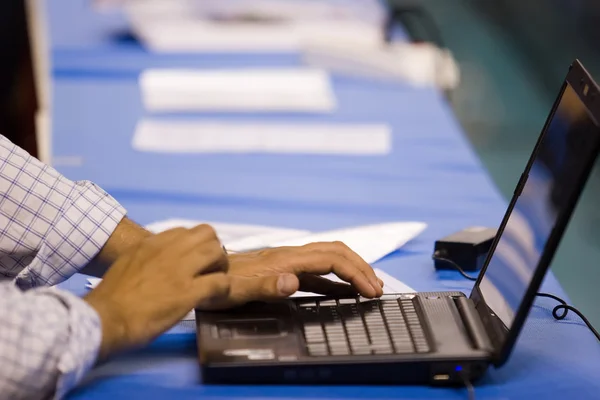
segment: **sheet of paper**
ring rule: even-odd
[[[413,293],[414,289],[378,268],[375,268],[375,272],[378,277],[384,281],[383,291],[387,294],[402,293]],[[99,284],[102,279],[100,278],[88,278],[88,282],[85,288],[93,289]],[[311,293],[298,291],[290,297],[294,297],[319,296],[321,295]],[[195,320],[195,314],[193,309],[182,319],[183,321],[190,320]],[[336,282],[344,282],[332,273],[324,277]]]
[[[295,23],[264,25],[251,25],[244,23],[235,23],[223,24],[206,21],[193,21],[185,20],[181,21],[163,20],[156,21],[152,24],[138,18],[132,24],[137,35],[149,50],[159,53],[186,52],[234,52],[239,53],[262,52],[292,52],[301,50],[304,41],[327,37],[333,40],[360,42],[367,46],[373,46],[381,41],[381,30],[361,23],[347,22],[333,24],[325,22]]]
[[[241,224],[181,219],[169,219],[167,220],[159,221],[146,225],[146,229],[154,233],[158,233],[170,229],[178,227],[190,228],[205,223],[210,225],[215,229],[220,240],[227,249],[235,251],[244,251],[264,247],[268,247],[275,239],[282,240],[282,238],[289,239],[310,234],[310,231],[304,230],[265,226],[261,225]]]
[[[268,1],[208,1],[146,0],[125,3],[126,14],[135,34],[150,51],[161,52],[287,52],[300,50],[303,40],[327,37],[339,41],[376,43],[381,41],[381,28],[385,19],[386,12],[378,0],[327,1],[321,0],[311,1],[307,0],[293,1],[272,0]]]
[[[424,223],[418,222],[394,222],[341,229],[311,234],[307,236],[273,242],[271,247],[288,246],[298,246],[307,244],[313,242],[321,242],[342,241],[355,252],[361,256],[367,263],[372,264],[389,254],[398,249],[421,233],[428,226]]]
[[[336,101],[327,72],[321,69],[299,68],[243,68],[237,69],[202,70],[198,69],[153,69],[142,72],[139,78],[142,100],[146,109],[152,112],[194,112],[213,111],[246,112],[262,112],[266,111],[277,112],[311,112],[328,113],[336,109]]]
[[[381,269],[375,268],[374,270],[376,274],[384,283],[383,290],[385,294],[404,293],[411,293],[416,292],[412,288],[390,275],[386,273]],[[291,297],[321,296],[313,293],[299,291],[290,296]],[[333,274],[329,274],[325,276],[325,277],[335,282],[340,282],[342,283],[345,282]]]
[[[136,151],[166,153],[223,153],[234,154],[251,153],[368,156],[389,154],[392,148],[392,136],[389,126],[382,124],[345,125],[327,124],[284,124],[247,122],[191,121],[143,120],[137,125],[131,145]]]

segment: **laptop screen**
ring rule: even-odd
[[[528,175],[499,240],[479,285],[480,292],[491,311],[510,329],[520,305],[534,276],[536,268],[562,208],[567,206],[568,200],[577,189],[578,181],[585,161],[589,159],[587,152],[592,152],[594,148],[593,144],[598,133],[592,118],[572,87],[566,84],[555,112],[538,142],[538,147]]]

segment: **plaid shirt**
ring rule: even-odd
[[[65,280],[85,266],[100,250],[125,214],[125,210],[110,196],[91,182],[72,182],[17,147],[0,134],[0,397],[9,399],[60,398],[71,389],[95,362],[101,339],[101,327],[99,318],[95,311],[78,297],[49,287]]]

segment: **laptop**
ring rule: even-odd
[[[478,381],[490,366],[501,367],[508,359],[599,152],[600,146],[600,90],[577,59],[571,66],[523,173],[520,178],[482,270],[469,297],[459,291],[384,295],[376,300],[357,297],[298,297],[270,303],[254,303],[223,312],[196,311],[198,347],[202,378],[205,383],[334,384],[413,384],[454,385]]]

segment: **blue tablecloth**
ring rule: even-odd
[[[89,11],[87,0],[54,0],[47,4],[52,37],[51,50],[53,61],[53,151],[58,169],[72,179],[90,179],[100,184],[127,207],[131,218],[143,224],[172,217],[229,222],[254,223],[318,230],[394,220],[414,220],[428,222],[428,230],[400,250],[375,265],[400,279],[417,290],[461,290],[468,293],[472,284],[453,272],[435,273],[430,257],[434,240],[469,225],[498,226],[506,205],[476,157],[444,99],[435,90],[414,88],[407,85],[377,83],[357,78],[333,76],[333,84],[340,106],[332,115],[282,114],[254,114],[244,119],[292,122],[385,122],[393,129],[393,152],[381,157],[242,155],[166,155],[136,152],[130,147],[135,124],[142,118],[221,118],[241,121],[242,117],[234,114],[171,115],[167,116],[146,115],[142,107],[136,77],[146,67],[198,66],[297,65],[300,58],[294,54],[262,55],[157,55],[148,53],[128,37],[126,21],[120,16],[99,16]],[[147,349],[122,357],[96,368],[70,398],[219,399],[231,398],[282,399],[411,399],[466,398],[465,390],[439,389],[424,387],[204,386],[200,383],[193,329],[183,325],[162,336]],[[551,318],[552,299],[539,299],[509,362],[503,369],[492,371],[476,389],[477,399],[566,398],[597,398],[600,391],[600,349],[594,337],[576,317],[558,323]],[[78,294],[84,293],[85,277],[78,274],[61,286]],[[564,296],[560,286],[550,273],[543,290]]]
[[[159,399],[184,398],[223,399],[227,398],[328,399],[350,398],[361,399],[417,399],[466,398],[464,391],[423,387],[325,387],[307,386],[300,387],[278,386],[203,386],[200,381],[193,328],[182,326],[163,336],[151,347],[108,363],[94,370],[80,388],[71,393],[71,399],[112,398],[116,399],[141,398]],[[490,371],[488,375],[476,388],[477,399],[516,399],[529,398],[562,399],[574,394],[580,399],[597,398],[599,385],[600,350],[595,338],[576,317],[558,323],[551,318],[552,299],[538,299],[533,309],[511,359],[502,369]],[[386,220],[385,213],[349,213],[344,211],[308,209],[301,204],[292,204],[276,207],[268,205],[232,205],[157,198],[151,199],[124,195],[119,198],[130,211],[132,217],[143,223],[171,216],[228,221],[255,222],[318,229]],[[436,273],[429,258],[433,241],[441,235],[473,222],[491,224],[494,218],[480,219],[449,213],[445,216],[425,218],[430,225],[423,234],[399,251],[378,262],[376,266],[397,277],[419,291],[434,290],[460,290],[469,294],[471,283],[461,279],[453,272]],[[77,293],[83,293],[85,277],[79,275],[64,283],[65,287]],[[564,295],[553,276],[548,275],[543,290]],[[426,210],[439,200],[422,198],[421,207]],[[473,210],[481,212],[486,206],[483,202]],[[405,185],[404,190],[410,190],[413,185]]]

